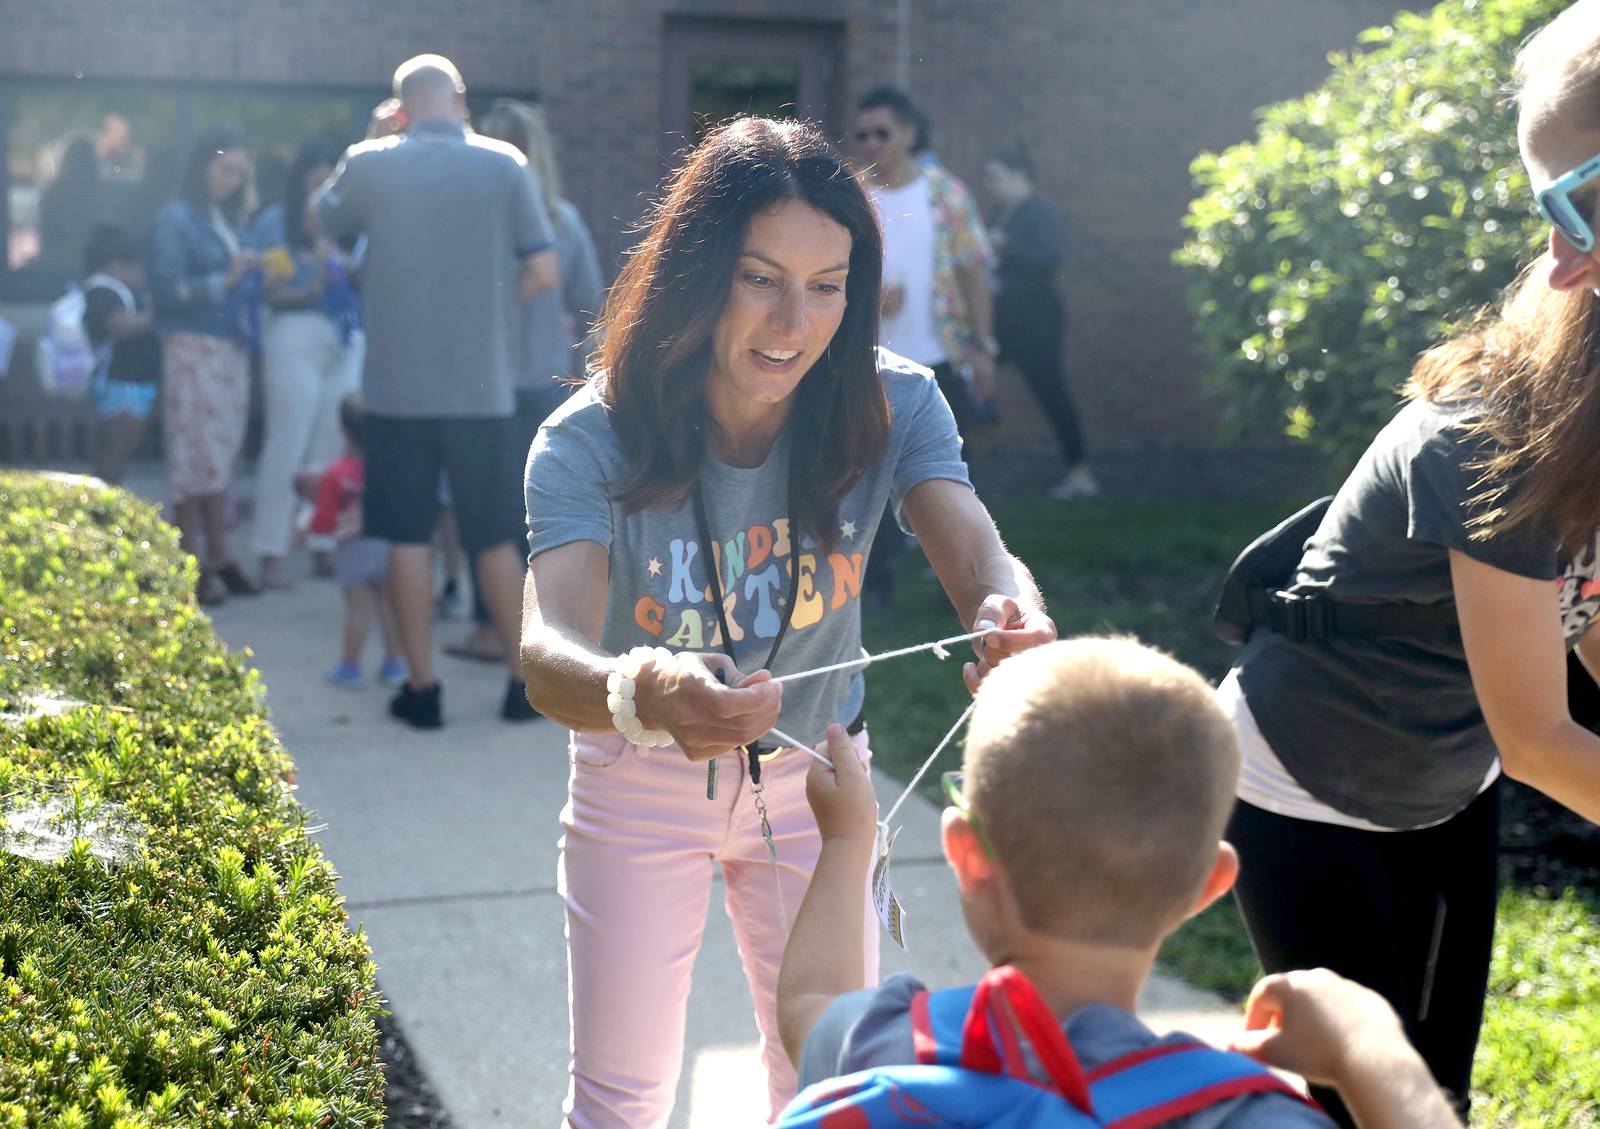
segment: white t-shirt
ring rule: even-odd
[[[884,235],[884,287],[901,287],[905,297],[897,314],[881,319],[880,345],[929,368],[948,361],[948,354],[936,331],[933,307],[934,297],[935,232],[927,177],[919,175],[913,182],[891,190],[872,185],[871,194]]]

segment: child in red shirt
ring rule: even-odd
[[[342,661],[324,674],[329,682],[349,688],[366,684],[360,661],[373,618],[378,621],[386,655],[379,669],[379,680],[393,686],[406,679],[405,662],[398,656],[397,638],[391,610],[385,597],[390,544],[385,540],[362,536],[362,498],[364,490],[364,465],[362,455],[362,412],[357,396],[347,396],[340,404],[340,420],[346,443],[346,454],[329,465],[318,483],[315,510],[309,523],[309,532],[333,536],[337,542],[334,558],[334,576],[342,591],[345,607]]]

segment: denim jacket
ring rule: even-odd
[[[152,223],[149,275],[157,333],[189,333],[231,338],[236,332],[226,315],[227,297],[226,277],[232,260],[229,248],[207,218],[185,200],[173,200],[160,210]]]
[[[287,257],[292,273],[285,281],[295,289],[304,290],[313,283],[322,267],[316,255],[306,249],[291,249],[287,242],[284,211],[281,205],[272,205],[262,211],[244,234],[243,241],[246,246],[264,255],[280,251]],[[337,322],[347,320],[351,329],[361,329],[361,309],[359,299],[349,281],[352,269],[349,257],[341,253],[334,258],[334,271],[347,281],[340,291],[327,290],[319,301],[298,305],[276,305],[277,309],[311,309],[325,314]]]

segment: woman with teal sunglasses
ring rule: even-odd
[[[1572,720],[1567,699],[1567,652],[1574,650],[1592,673],[1600,666],[1600,507],[1600,260],[1593,226],[1600,181],[1600,0],[1579,0],[1526,44],[1518,60],[1519,142],[1540,209],[1552,226],[1547,250],[1511,289],[1503,307],[1419,359],[1406,390],[1408,401],[1370,446],[1305,545],[1286,592],[1304,618],[1256,628],[1219,693],[1236,724],[1243,755],[1238,804],[1227,837],[1242,855],[1237,897],[1266,971],[1325,966],[1382,993],[1402,1016],[1410,1037],[1465,1116],[1493,936],[1497,885],[1498,777],[1509,774],[1592,820],[1600,820],[1600,738]],[[1348,1119],[1332,1094],[1318,1093],[1336,1117]],[[1455,614],[1418,616],[1417,605]]]

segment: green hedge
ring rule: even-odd
[[[1222,391],[1228,428],[1234,435],[1278,432],[1312,440],[1347,468],[1396,407],[1395,391],[1408,375],[1414,357],[1466,314],[1495,299],[1543,234],[1517,154],[1514,113],[1506,98],[1512,58],[1521,40],[1569,4],[1569,0],[1448,0],[1425,14],[1400,13],[1393,25],[1364,32],[1365,51],[1332,57],[1333,74],[1311,95],[1265,108],[1254,140],[1197,159],[1191,168],[1200,194],[1184,220],[1192,235],[1175,257],[1190,273],[1190,304],[1212,382]]]
[[[0,1127],[271,1126],[378,1126],[383,1120],[383,1076],[376,1052],[377,996],[365,938],[348,931],[333,872],[305,833],[304,815],[284,781],[292,767],[267,719],[257,676],[221,645],[193,601],[194,566],[151,506],[94,482],[0,473],[0,714],[0,870]],[[71,848],[52,860],[41,847],[53,834]],[[81,708],[41,708],[41,698],[91,702]]]

